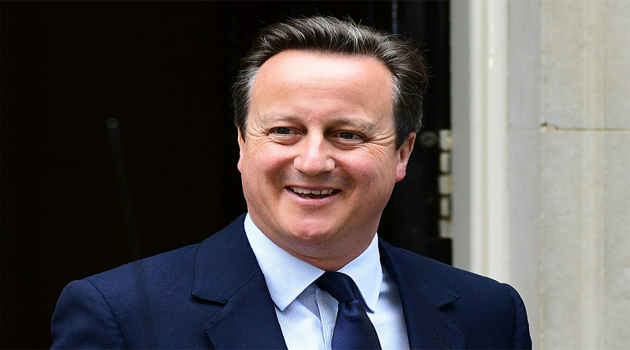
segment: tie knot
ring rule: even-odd
[[[352,278],[345,274],[337,272],[326,272],[314,282],[321,289],[327,292],[336,299],[339,303],[360,299],[357,287]]]

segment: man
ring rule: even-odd
[[[376,236],[379,220],[396,182],[402,181],[420,123],[422,95],[426,82],[426,71],[419,54],[407,43],[360,25],[326,17],[314,17],[287,21],[265,29],[243,61],[243,66],[233,91],[240,156],[238,163],[249,213],[201,243],[139,261],[69,284],[61,294],[51,325],[55,348],[121,348],[314,349],[376,348],[390,349],[531,348],[525,307],[515,290],[506,285],[432,261],[407,251],[391,247]]]

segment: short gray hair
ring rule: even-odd
[[[244,138],[248,111],[254,85],[259,68],[271,57],[285,50],[308,50],[320,52],[373,57],[382,62],[389,70],[393,77],[393,112],[396,123],[396,145],[398,149],[405,142],[411,132],[418,132],[421,126],[423,95],[427,85],[428,72],[422,56],[413,44],[396,36],[356,23],[350,18],[343,20],[326,16],[315,16],[290,20],[269,26],[261,31],[260,35],[254,40],[248,53],[241,61],[241,68],[232,89],[233,103],[236,124]]]

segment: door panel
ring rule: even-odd
[[[259,28],[290,16],[310,15],[317,13],[351,17],[363,23],[415,37],[427,55],[433,76],[426,100],[424,133],[449,128],[448,103],[448,2],[333,1],[213,2],[1,2],[2,40],[2,282],[2,325],[1,348],[42,348],[50,346],[49,323],[59,293],[66,283],[137,259],[201,241],[246,210],[236,165],[238,152],[230,105],[230,89],[239,61]],[[379,233],[391,242],[448,262],[450,252],[437,254],[444,245],[437,232],[437,159],[439,151],[434,144],[417,145],[407,179],[400,183],[384,215]]]

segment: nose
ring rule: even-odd
[[[294,165],[295,169],[306,175],[313,176],[332,171],[335,167],[335,162],[332,156],[330,145],[327,144],[324,138],[310,135],[299,142],[298,153],[294,159]]]

